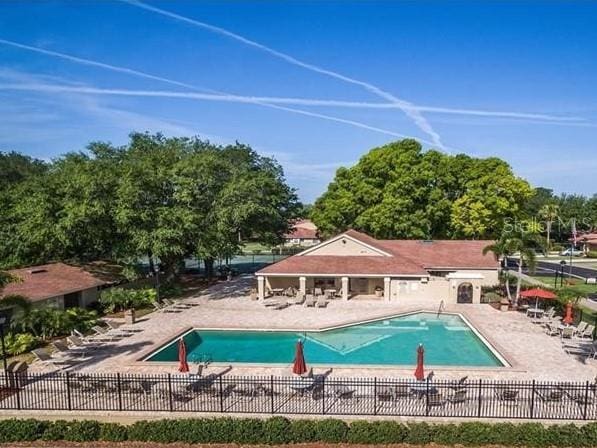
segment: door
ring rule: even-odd
[[[79,307],[81,294],[80,292],[74,292],[76,293],[72,293],[64,295],[64,307],[65,309],[70,308]]]
[[[471,283],[463,283],[459,285],[457,295],[457,303],[472,303],[473,299],[473,287]]]

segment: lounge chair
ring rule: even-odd
[[[63,357],[58,357],[51,355],[42,349],[34,349],[31,353],[33,354],[37,361],[43,363],[41,364],[50,365],[57,368],[61,368],[73,362],[73,359],[66,359]]]
[[[550,336],[556,336],[560,335],[560,330],[557,326],[550,323],[548,323],[545,325],[546,333]]]
[[[496,398],[500,401],[517,405],[518,401],[519,390],[515,389],[499,387],[495,389]]]
[[[562,330],[561,334],[561,338],[564,339],[571,339],[574,335],[575,331],[574,327],[564,327]]]
[[[109,319],[106,319],[102,321],[108,326],[110,330],[113,330],[118,332],[129,333],[136,333],[141,331],[143,330],[137,329],[124,328],[125,324],[121,323],[118,323],[114,321]]]
[[[318,308],[323,308],[327,307],[328,303],[328,302],[324,296],[322,296],[317,299],[316,306]]]
[[[186,304],[179,302],[177,302],[171,299],[162,299],[163,304],[167,307],[184,310],[192,308],[191,307],[191,305]]]
[[[280,300],[280,301],[271,307],[271,309],[278,310],[284,309],[290,306],[290,303],[286,300]]]
[[[450,388],[454,390],[458,390],[462,389],[468,378],[468,376],[463,376],[465,377],[462,377],[455,383],[450,386]]]
[[[308,295],[306,296],[305,305],[307,307],[315,307],[317,302],[316,298],[312,295]]]
[[[100,343],[86,342],[78,336],[74,335],[66,337],[67,343],[76,348],[88,350],[94,350],[99,349],[105,346]]]
[[[119,339],[125,337],[131,336],[131,334],[120,330],[114,330],[106,328],[96,325],[90,329],[98,336],[105,338],[112,338],[112,340]]]
[[[292,304],[297,305],[301,305],[304,303],[305,303],[306,298],[305,294],[299,293],[296,297],[292,302]]]
[[[395,403],[396,399],[395,388],[390,386],[384,386],[386,387],[382,387],[377,390],[377,401],[382,402],[390,402]]]
[[[546,389],[538,389],[534,392],[546,403],[560,403],[564,396],[564,391],[559,388],[550,388]]]
[[[587,325],[584,330],[580,333],[578,335],[579,338],[588,338],[593,339],[593,335],[595,328],[595,326],[593,325]]]
[[[566,343],[561,346],[568,355],[573,355],[584,356],[586,360],[590,358],[597,359],[597,341],[593,341],[592,343],[584,342],[576,343]]]
[[[152,305],[155,310],[159,312],[170,313],[179,313],[183,311],[181,310],[172,308],[166,305],[161,304],[157,302],[153,302]]]
[[[588,323],[584,321],[581,321],[575,329],[575,336],[578,336],[582,334],[587,327],[588,325]]]
[[[332,392],[336,398],[343,400],[355,398],[356,389],[354,389],[346,385],[342,384],[340,384],[332,386]]]
[[[455,390],[452,394],[447,397],[448,402],[452,404],[458,404],[466,402],[467,398],[467,394],[468,392],[467,388],[463,388]]]
[[[80,357],[86,357],[89,350],[85,349],[75,348],[70,348],[66,343],[62,341],[56,340],[51,343],[51,346],[61,355],[65,357],[77,356]]]

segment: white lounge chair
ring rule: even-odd
[[[92,342],[86,342],[78,336],[72,335],[66,338],[67,342],[73,346],[77,348],[89,350],[96,350],[105,346],[100,343]]]
[[[593,335],[595,328],[595,326],[593,325],[587,325],[583,331],[583,332],[578,334],[577,336],[580,338],[588,338],[593,339]]]
[[[59,357],[53,356],[48,353],[42,349],[35,349],[31,352],[36,359],[36,361],[40,362],[45,365],[49,365],[59,369],[63,367],[72,363],[74,359],[66,359],[63,357]]]
[[[308,295],[306,296],[305,305],[307,307],[315,307],[316,305],[317,300],[316,299],[313,295]]]
[[[157,302],[153,302],[152,305],[156,311],[160,312],[169,313],[178,313],[182,312],[182,310],[173,308],[167,305],[161,304]]]
[[[66,343],[62,341],[56,340],[51,343],[52,347],[61,355],[65,357],[85,357],[89,351],[89,349],[81,348],[70,348]]]
[[[587,327],[588,325],[588,323],[584,321],[581,321],[575,329],[575,336],[582,334]]]
[[[318,308],[323,308],[327,307],[328,303],[328,302],[324,296],[322,296],[317,299],[316,306]]]

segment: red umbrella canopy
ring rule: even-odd
[[[563,324],[564,323],[568,325],[572,324],[574,320],[573,317],[573,307],[571,302],[566,303],[566,315],[563,320]]]
[[[307,372],[307,368],[306,363],[304,358],[303,343],[299,340],[296,345],[296,350],[295,357],[292,370],[294,374],[301,375]]]
[[[520,293],[520,297],[529,298],[545,299],[549,300],[554,299],[557,297],[553,292],[539,288],[532,288],[534,289],[525,290]]]
[[[419,344],[419,345],[417,349],[417,363],[416,368],[414,374],[415,378],[419,381],[421,381],[425,378],[424,371],[424,349],[422,344]]]
[[[187,360],[186,345],[183,339],[181,338],[180,338],[178,346],[178,351],[179,365],[178,369],[179,371],[184,373],[189,372],[189,366]]]

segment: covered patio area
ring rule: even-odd
[[[297,295],[304,296],[308,295],[323,296],[330,299],[339,298],[343,300],[362,299],[390,300],[390,292],[391,278],[386,276],[338,276],[317,274],[319,275],[300,275],[296,276],[282,275],[257,275],[258,299],[262,300],[267,297],[279,295]]]

